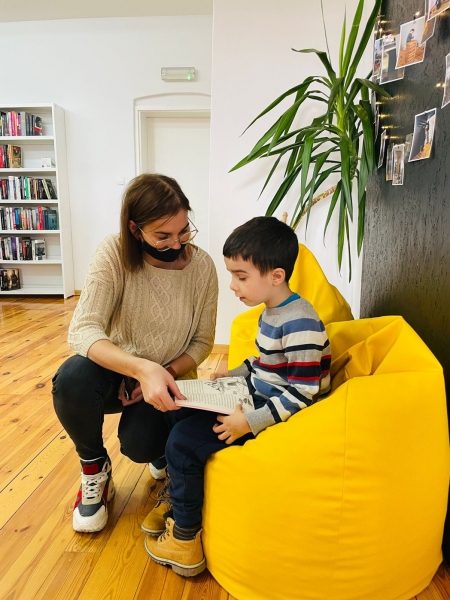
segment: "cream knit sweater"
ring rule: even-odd
[[[91,261],[83,290],[70,325],[68,342],[74,352],[86,357],[90,346],[98,340],[108,339],[114,344],[134,356],[145,358],[165,366],[185,352],[199,365],[208,356],[213,347],[217,307],[218,285],[214,263],[205,251],[198,249],[189,265],[182,270],[168,270],[156,268],[144,261],[144,268],[132,273],[125,270],[121,261],[119,250],[119,234],[114,234],[105,238],[96,251]],[[182,378],[195,378],[197,370],[193,370]]]

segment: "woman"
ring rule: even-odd
[[[191,210],[188,200],[175,180],[165,176],[145,174],[135,178],[126,190],[122,208],[120,234],[108,236],[99,246],[91,262],[83,290],[69,329],[69,345],[76,354],[62,365],[53,379],[53,399],[57,416],[73,441],[81,461],[81,484],[73,512],[73,528],[81,532],[100,531],[108,521],[107,503],[114,495],[111,462],[103,443],[102,430],[104,414],[122,412],[118,432],[122,453],[137,463],[152,463],[163,457],[169,431],[163,412],[178,409],[169,391],[179,399],[183,399],[174,378],[196,378],[196,368],[209,354],[213,348],[218,289],[215,267],[208,254],[191,243],[197,231],[188,217]]]

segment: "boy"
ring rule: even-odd
[[[291,291],[288,284],[298,253],[298,241],[292,229],[274,217],[257,217],[238,228],[227,239],[223,250],[226,266],[232,276],[231,289],[246,306],[255,306],[263,303],[267,306],[260,317],[256,342],[261,357],[247,359],[241,366],[227,373],[218,373],[211,377],[244,376],[254,400],[255,411],[245,414],[239,404],[232,416],[224,416],[205,411],[185,408],[165,414],[171,430],[166,448],[166,455],[170,477],[170,498],[168,492],[168,480],[160,492],[160,500],[143,525],[144,531],[153,535],[161,534],[159,538],[147,537],[145,544],[148,554],[157,562],[171,566],[175,572],[187,576],[195,575],[207,568],[201,543],[201,529],[204,468],[210,455],[230,445],[241,445],[260,434],[266,428],[286,420],[301,409],[311,405],[319,394],[330,390],[330,347],[324,327],[310,303]]]

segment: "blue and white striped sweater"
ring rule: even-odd
[[[287,419],[297,412],[313,403],[319,395],[327,393],[330,388],[330,376],[331,350],[324,326],[310,303],[295,294],[289,300],[278,307],[264,310],[259,320],[256,345],[260,353],[260,358],[250,357],[239,367],[230,371],[230,375],[247,377],[249,388],[257,404],[261,407],[246,415],[252,430],[255,435],[270,426]]]

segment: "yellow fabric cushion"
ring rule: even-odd
[[[327,328],[332,350],[333,391],[329,397],[292,417],[288,421],[269,428],[244,446],[230,448],[213,455],[206,468],[203,542],[209,570],[222,586],[240,600],[409,600],[428,585],[442,559],[441,544],[447,506],[450,460],[444,379],[441,366],[416,333],[399,317],[331,323]]]
[[[290,288],[311,303],[325,326],[330,322],[345,321],[353,319],[350,307],[338,290],[328,282],[319,264],[313,254],[303,245],[299,243],[299,253],[290,282]],[[264,305],[260,305],[238,316],[232,323],[228,365],[232,369],[242,364],[244,360],[250,356],[259,356],[255,344],[259,316],[264,309]]]

